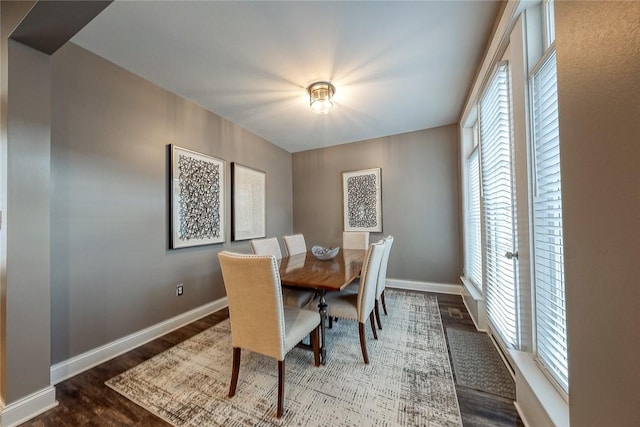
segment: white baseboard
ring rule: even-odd
[[[5,427],[11,427],[16,426],[58,405],[58,403],[55,398],[55,388],[50,386],[10,404],[4,407],[0,415],[0,426]]]
[[[410,290],[431,292],[447,294],[460,295],[462,294],[462,285],[456,284],[451,284],[427,282],[423,282],[397,279],[387,279],[386,284],[387,287],[401,289]]]
[[[228,306],[227,297],[218,300],[172,318],[135,333],[51,366],[50,373],[52,386],[135,348],[198,319],[220,310]],[[461,285],[388,279],[387,286],[392,288],[460,295],[462,291]]]
[[[524,412],[520,406],[517,401],[513,403],[515,408],[525,427],[533,427],[533,426],[529,421],[527,418],[527,414]]]
[[[222,309],[228,306],[228,301],[226,297],[202,306],[137,332],[54,365],[50,367],[51,384],[54,385],[126,352],[196,320]]]

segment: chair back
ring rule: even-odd
[[[394,241],[394,236],[389,236],[383,239],[385,243],[384,248],[383,256],[381,262],[380,271],[379,269],[376,291],[375,297],[378,299],[386,288],[387,269],[390,251]]]
[[[358,295],[357,309],[358,313],[358,321],[364,323],[373,309],[375,304],[375,295],[378,277],[379,272],[384,251],[384,243],[382,240],[378,242],[371,244],[367,250],[361,272],[360,285]]]
[[[225,288],[227,293],[232,340],[232,346],[256,352],[283,361],[285,353],[285,325],[282,292],[277,261],[273,255],[259,255],[241,254],[224,251],[218,254]]]
[[[343,249],[357,249],[366,250],[369,245],[369,232],[349,232],[345,231],[343,234]]]
[[[275,238],[255,239],[251,240],[250,242],[253,253],[259,255],[273,255],[277,259],[282,259],[282,254],[281,249],[279,244],[277,238],[273,237]]]
[[[284,236],[284,240],[288,255],[290,256],[302,253],[306,253],[307,249],[305,240],[303,234],[297,234],[293,235]]]

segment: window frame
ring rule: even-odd
[[[477,290],[467,278],[463,277],[465,303],[469,304],[471,316],[477,327],[495,336],[494,342],[514,376],[517,370],[516,381],[525,390],[530,390],[536,397],[524,411],[528,415],[545,414],[557,425],[567,425],[569,418],[568,396],[536,359],[534,344],[536,339],[534,282],[531,247],[533,243],[533,207],[531,201],[533,188],[531,176],[532,166],[530,151],[532,129],[529,75],[548,47],[554,44],[553,6],[555,0],[540,0],[530,3],[508,2],[497,24],[496,36],[491,39],[488,52],[484,57],[477,77],[474,81],[460,119],[461,137],[460,143],[461,189],[463,197],[467,197],[466,176],[466,159],[471,150],[471,128],[478,115],[480,99],[495,66],[502,60],[509,60],[513,66],[511,70],[514,122],[515,173],[516,191],[516,237],[519,244],[518,286],[519,296],[520,348],[516,349],[506,347],[487,318],[486,295],[477,295]],[[483,253],[487,243],[483,242]],[[468,231],[464,222],[463,230]]]
[[[483,250],[484,240],[483,236],[482,213],[481,162],[479,138],[479,125],[477,119],[472,127],[473,148],[465,160],[465,171],[466,201],[465,218],[467,235],[465,241],[465,264],[466,268],[465,275],[470,282],[479,292],[483,292],[483,268],[484,264],[483,255]],[[474,190],[472,187],[472,174],[476,174],[477,192],[477,212],[475,212],[474,205]],[[473,155],[476,157],[477,169],[473,171],[471,165]],[[474,259],[479,260],[479,278],[477,275]],[[476,227],[474,218],[477,218],[479,230]],[[468,238],[473,232],[475,239]],[[477,247],[471,245],[477,242]]]
[[[533,298],[533,317],[532,321],[533,331],[533,350],[534,358],[541,369],[564,399],[568,401],[569,392],[568,365],[567,360],[567,371],[561,375],[555,373],[557,366],[546,359],[540,352],[542,346],[540,342],[543,324],[538,317],[542,311],[541,304],[542,298],[540,294],[542,285],[538,276],[538,251],[536,243],[536,237],[541,237],[538,233],[535,211],[539,192],[539,178],[536,173],[537,167],[535,163],[536,159],[536,142],[535,94],[534,81],[539,72],[555,54],[555,44],[552,42],[529,75],[529,86],[530,119],[529,156],[531,160],[531,170],[530,177],[531,189],[530,194],[531,214],[531,259],[533,267],[531,271],[531,278]],[[562,291],[565,291],[564,270],[564,248],[561,252],[552,263],[561,265],[561,271],[554,275],[563,275],[560,279],[555,278],[551,279],[554,285],[560,280]],[[566,317],[566,292],[562,298],[565,302],[559,315],[564,317],[564,336],[560,340],[564,340],[565,350],[564,358],[569,358],[566,349],[567,344]],[[560,188],[560,207],[562,204],[562,194]],[[552,311],[559,311],[553,307],[547,307]],[[559,238],[563,240],[562,227]],[[558,222],[563,223],[561,213]],[[558,292],[557,287],[552,287],[553,291]],[[565,242],[561,243],[563,249]]]
[[[517,246],[515,192],[514,168],[514,143],[512,98],[511,87],[512,83],[510,65],[509,61],[503,60],[496,64],[479,97],[480,151],[480,163],[482,201],[483,247],[483,281],[486,306],[490,327],[504,347],[516,349],[520,348],[521,334],[520,304],[518,279],[517,262],[511,261],[511,271],[500,271],[492,272],[493,278],[489,278],[490,270],[494,268],[506,268],[506,262],[503,258],[502,250],[515,253]],[[491,228],[488,222],[492,222],[498,217],[496,213],[488,215],[488,209],[496,209],[496,206],[489,206],[487,199],[488,194],[485,185],[488,181],[488,175],[484,168],[491,160],[483,150],[492,151],[496,148],[489,147],[483,137],[483,104],[493,82],[503,70],[506,84],[506,106],[508,118],[509,195],[510,213],[509,224],[497,224],[495,233]],[[498,239],[498,228],[506,226],[511,236],[511,247],[502,247],[501,239]],[[505,273],[510,273],[513,289],[508,289],[500,284]],[[490,252],[491,239],[489,233],[496,238],[495,250]],[[508,299],[512,305],[506,310],[500,305]],[[489,262],[495,263],[490,267]],[[509,296],[512,291],[513,299]],[[505,106],[496,106],[500,108]]]

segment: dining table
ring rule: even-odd
[[[326,365],[326,340],[325,335],[327,311],[326,292],[336,292],[344,289],[360,275],[365,255],[367,250],[341,249],[334,258],[327,260],[319,260],[310,250],[304,253],[283,257],[280,261],[279,273],[282,285],[294,288],[315,290],[319,294],[318,307],[321,319],[320,352],[321,363]]]

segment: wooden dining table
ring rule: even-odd
[[[325,336],[327,305],[325,296],[327,291],[341,291],[360,275],[366,250],[341,249],[339,253],[332,260],[318,260],[311,251],[297,255],[283,257],[280,262],[280,276],[282,285],[296,288],[317,290],[319,297],[318,307],[321,318],[321,346],[320,350],[321,363],[326,364],[326,341]]]

